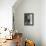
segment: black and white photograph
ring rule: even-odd
[[[32,13],[25,13],[24,16],[24,25],[33,25],[34,23],[34,14]]]

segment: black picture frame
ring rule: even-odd
[[[24,25],[32,25],[30,26],[34,25],[34,13],[24,13]]]
[[[15,30],[15,18],[14,17],[15,17],[13,12],[13,31]]]

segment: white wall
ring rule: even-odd
[[[36,46],[41,46],[41,0],[23,0],[23,2],[16,8],[14,13],[15,17],[15,28],[19,31],[17,32],[22,32],[25,38],[28,37],[26,38],[31,39],[35,41]],[[24,13],[34,13],[34,25],[32,26],[24,26]]]
[[[0,27],[6,27],[10,29],[12,28],[12,7],[16,1],[17,0],[0,0]]]
[[[42,42],[42,46],[46,46],[46,0],[42,0],[41,5],[41,34]]]

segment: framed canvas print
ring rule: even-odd
[[[34,13],[24,13],[24,25],[34,25]]]

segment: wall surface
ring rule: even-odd
[[[0,27],[6,27],[10,29],[12,28],[12,7],[16,1],[17,0],[0,0]]]
[[[41,37],[42,39],[41,38],[42,42],[42,46],[46,46],[46,0],[42,0],[41,5]]]
[[[19,31],[17,32],[22,32],[23,34],[23,36],[26,40],[26,38],[29,39],[34,40],[36,45],[37,46],[41,46],[41,0],[23,0],[19,6],[14,10],[14,14],[15,18],[14,17],[15,21],[15,28]],[[32,26],[25,26],[24,23],[24,13],[34,13],[34,25]]]

